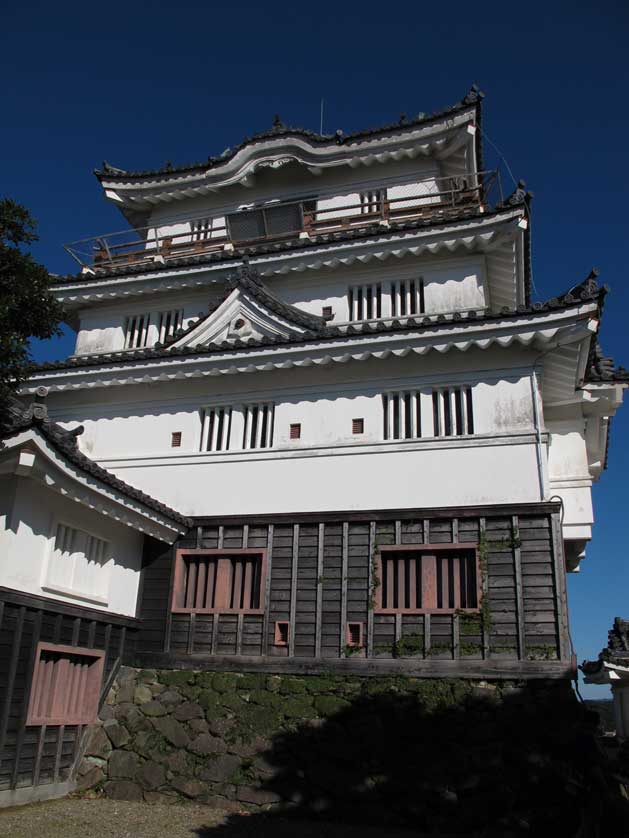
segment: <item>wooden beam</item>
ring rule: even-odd
[[[348,564],[349,546],[349,523],[344,521],[342,527],[342,553],[341,576],[341,592],[339,636],[339,654],[343,656],[346,643],[347,619]]]
[[[376,544],[376,521],[371,521],[369,525],[369,555],[368,578],[368,600],[367,623],[367,635],[366,654],[370,658],[373,654],[374,605],[375,607],[375,588],[374,567]]]
[[[37,653],[37,646],[40,640],[43,614],[42,610],[37,610],[34,614],[32,635],[30,652],[25,671],[25,684],[21,707],[17,733],[12,775],[10,783],[10,788],[15,789],[18,781],[20,761],[23,744],[26,731],[26,723],[30,696],[32,685],[32,679]]]
[[[299,548],[299,540],[300,524],[293,524],[292,554],[291,575],[290,605],[289,618],[289,634],[288,653],[289,657],[293,657],[295,653],[295,637],[296,615],[297,586],[298,570]]]
[[[320,523],[318,527],[317,567],[316,601],[315,632],[315,657],[320,659],[321,655],[322,627],[322,610],[323,576],[324,546],[325,536],[325,523]]]
[[[26,606],[21,606],[18,611],[16,626],[11,638],[11,655],[6,682],[4,703],[0,720],[0,756],[4,751],[5,746],[8,722],[15,683],[15,679],[20,655],[21,642],[26,610]]]
[[[521,558],[521,552],[519,544],[519,536],[517,541],[516,536],[519,532],[519,519],[517,515],[513,515],[511,519],[512,529],[512,547],[514,566],[515,595],[516,599],[516,618],[518,650],[518,657],[522,660],[526,658],[525,621],[524,607],[522,573]]]
[[[557,614],[557,625],[559,656],[562,661],[572,661],[572,650],[570,638],[568,605],[567,599],[566,575],[563,539],[559,513],[552,513],[550,517],[551,531],[551,545],[553,556],[553,576]]]
[[[220,671],[302,674],[325,674],[330,672],[367,677],[377,677],[390,674],[403,674],[420,678],[452,678],[467,677],[477,679],[498,679],[529,678],[570,679],[573,672],[568,661],[521,661],[513,659],[473,660],[391,659],[367,659],[354,656],[347,658],[318,660],[314,658],[265,656],[249,656],[223,655],[209,656],[198,654],[191,656],[185,655],[144,652],[135,654],[134,665],[143,668],[153,668],[195,670],[204,669]]]
[[[268,525],[266,563],[263,622],[263,628],[262,647],[261,651],[263,655],[268,653],[269,640],[270,598],[272,569],[274,526],[272,523]]]
[[[480,567],[481,579],[482,603],[482,607],[481,613],[485,612],[489,608],[488,579],[488,560],[486,554]],[[482,636],[483,658],[487,660],[490,656],[490,634],[483,620],[482,629]],[[486,517],[479,517],[479,543],[482,542],[486,544]]]

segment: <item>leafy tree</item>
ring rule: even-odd
[[[0,431],[6,425],[11,397],[19,385],[28,375],[32,361],[29,344],[31,338],[46,339],[60,334],[59,322],[63,316],[63,308],[50,291],[51,277],[46,268],[36,262],[23,247],[37,240],[35,221],[27,209],[10,198],[1,198],[0,203]]]

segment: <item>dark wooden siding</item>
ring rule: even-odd
[[[314,660],[369,659],[371,672],[376,661],[409,659],[415,664],[422,661],[488,661],[569,661],[563,563],[557,504],[547,504],[455,510],[419,510],[412,512],[289,516],[223,521],[202,520],[175,547],[239,548],[258,547],[267,549],[268,572],[263,615],[211,615],[169,614],[174,549],[147,549],[140,615],[139,661],[152,652],[167,652],[178,659],[189,654],[219,657],[246,656],[248,665],[257,658]],[[459,543],[478,544],[483,592],[480,614],[385,614],[374,612],[374,557],[382,546]],[[363,625],[363,649],[346,649],[346,627],[349,622]],[[289,646],[274,646],[275,621],[287,621],[290,626]]]
[[[103,696],[124,655],[133,652],[135,620],[64,604],[0,588],[0,791],[62,782],[68,779],[79,751],[84,725],[25,726],[36,645],[41,641],[106,650]]]

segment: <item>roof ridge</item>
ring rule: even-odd
[[[420,113],[414,118],[408,119],[406,114],[401,114],[398,122],[373,128],[357,130],[346,134],[340,128],[332,134],[323,134],[304,128],[285,125],[276,114],[272,127],[245,137],[237,146],[226,148],[220,155],[208,156],[207,160],[178,166],[174,166],[169,161],[161,168],[143,170],[129,171],[112,166],[104,160],[101,169],[94,169],[94,174],[99,180],[108,179],[141,179],[152,176],[182,174],[215,167],[232,159],[236,154],[247,146],[266,139],[294,136],[304,137],[320,145],[335,143],[340,145],[369,137],[392,132],[401,128],[410,129],[474,105],[479,109],[484,95],[475,84],[467,94],[454,105],[434,112],[430,114]]]

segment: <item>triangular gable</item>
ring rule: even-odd
[[[306,334],[314,336],[326,330],[324,320],[285,303],[265,288],[257,271],[246,264],[236,274],[228,279],[228,293],[221,303],[203,319],[170,344],[171,348],[200,347],[220,343],[263,339],[271,337],[290,338]]]

